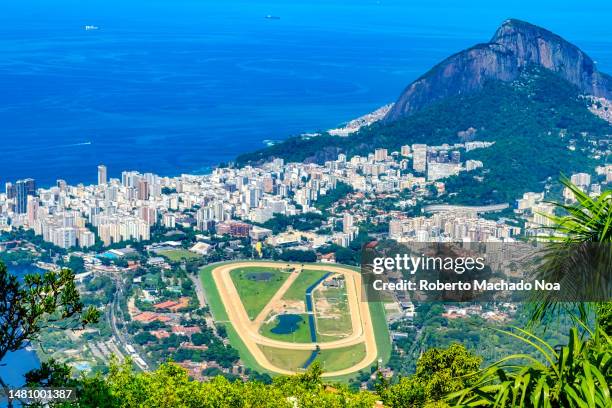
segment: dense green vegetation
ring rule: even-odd
[[[330,207],[330,206],[350,193],[353,192],[353,188],[349,185],[343,182],[337,181],[335,189],[328,191],[326,195],[319,197],[314,204],[315,207],[320,210],[323,211]]]
[[[499,406],[562,407],[609,407],[612,402],[609,381],[612,376],[612,340],[599,326],[594,332],[586,328],[588,338],[578,334],[578,328],[574,327],[570,331],[569,342],[562,347],[556,347],[529,332],[518,328],[506,334],[520,339],[526,347],[535,350],[539,353],[538,359],[526,354],[516,354],[501,360],[483,371],[476,379],[471,387],[462,387],[458,391],[445,398],[460,406],[494,405]]]
[[[33,252],[29,250],[25,250],[13,251],[4,251],[0,252],[0,261],[8,265],[32,265],[37,261],[39,257]]]
[[[309,263],[316,262],[317,256],[315,252],[310,250],[287,249],[275,256],[280,260],[288,262],[296,262]]]
[[[583,299],[605,300],[610,297],[609,286],[612,261],[612,190],[605,191],[597,197],[591,197],[564,177],[560,182],[573,193],[576,200],[575,204],[555,204],[561,215],[545,215],[553,223],[549,228],[555,234],[548,239],[543,265],[538,270],[538,278],[561,283],[561,292],[572,301],[564,302],[555,301],[555,296],[547,294],[540,295],[534,299],[536,304],[532,317],[532,322],[540,322],[544,317],[570,311],[577,310],[583,324],[588,326],[590,317],[594,313],[599,319],[598,324],[605,329],[611,327],[610,316],[610,303],[583,303]]]
[[[99,376],[91,378],[70,378],[70,367],[52,362],[28,376],[29,385],[66,386],[74,387],[77,391],[78,402],[64,403],[63,407],[180,407],[214,408],[235,407],[253,408],[266,407],[290,408],[298,406],[302,408],[336,407],[357,408],[372,408],[378,397],[370,393],[353,393],[343,386],[327,387],[321,379],[321,371],[317,363],[310,370],[300,375],[276,378],[271,386],[259,381],[246,382],[236,381],[232,382],[220,375],[209,382],[200,382],[191,380],[184,369],[172,363],[163,364],[160,368],[152,372],[135,372],[129,362],[120,366],[113,365],[107,377]]]
[[[408,407],[495,406],[554,407],[608,407],[611,401],[606,378],[610,378],[610,339],[602,336],[599,340],[582,341],[574,329],[569,345],[557,351],[529,336],[525,337],[527,347],[536,347],[548,356],[549,361],[527,360],[516,365],[496,366],[480,371],[481,359],[457,344],[445,349],[430,349],[418,359],[415,375],[401,378],[393,383],[379,374],[375,392],[355,392],[342,385],[326,386],[322,380],[320,364],[314,363],[306,373],[289,377],[276,377],[270,386],[256,380],[244,383],[240,381],[231,382],[220,375],[209,382],[190,381],[185,370],[171,363],[164,364],[154,372],[136,373],[128,362],[120,366],[113,364],[107,377],[100,376],[72,378],[69,367],[52,361],[29,373],[26,379],[30,386],[75,387],[79,403],[67,403],[60,406],[99,407],[156,407],[160,406],[203,407],[355,407],[372,408],[378,399],[387,407],[399,408]]]
[[[406,338],[397,339],[394,343],[397,347],[393,350],[389,365],[395,372],[405,375],[414,372],[416,359],[424,352],[431,348],[445,348],[457,343],[462,345],[471,352],[481,356],[484,364],[491,364],[508,355],[525,352],[524,344],[520,340],[505,335],[498,330],[506,330],[511,326],[527,327],[529,323],[531,309],[519,304],[517,311],[509,315],[507,320],[501,321],[490,321],[476,315],[458,319],[448,319],[440,315],[444,312],[442,304],[434,303],[416,303],[416,315],[412,321],[397,321],[391,325],[391,330],[407,334]],[[547,317],[542,326],[534,327],[534,332],[552,344],[564,344],[568,341],[567,334],[572,323],[570,316]],[[493,305],[483,305],[484,311],[493,310]]]
[[[392,407],[420,407],[443,400],[448,393],[464,389],[475,382],[472,374],[478,371],[481,363],[481,358],[466,351],[464,347],[458,344],[454,344],[447,349],[438,349],[434,348],[427,351],[419,358],[416,364],[416,375],[402,378],[395,384],[390,384],[386,381],[381,381],[377,388],[384,402]],[[441,408],[448,405],[440,404]]]
[[[83,258],[78,256],[70,255],[68,261],[64,263],[63,267],[70,269],[73,273],[77,274],[81,273],[86,272],[85,265]]]
[[[557,179],[560,173],[567,174],[592,167],[593,163],[587,156],[589,140],[607,137],[612,131],[611,125],[588,112],[585,101],[579,98],[577,88],[547,70],[533,68],[524,73],[519,80],[511,83],[491,82],[480,92],[448,98],[408,117],[391,123],[377,123],[348,138],[335,137],[327,135],[306,139],[297,137],[265,149],[238,157],[238,164],[278,157],[293,161],[312,160],[320,162],[335,158],[340,151],[350,155],[364,155],[379,147],[397,150],[404,144],[425,143],[432,145],[461,142],[458,132],[471,128],[476,129],[475,139],[496,142],[494,146],[469,152],[464,158],[483,161],[485,169],[460,175],[449,180],[447,191],[460,193],[451,197],[450,201],[458,203],[490,203],[507,202],[527,191],[542,191],[545,183],[549,177]],[[569,140],[575,140],[576,152],[568,150]]]
[[[90,304],[96,306],[103,306],[107,305],[112,301],[116,288],[114,282],[110,277],[101,275],[102,276],[97,276],[89,280],[85,285],[85,289],[90,293],[83,295],[83,302],[86,304]]]
[[[281,214],[274,214],[274,217],[262,224],[260,224],[264,227],[272,230],[274,234],[286,231],[287,227],[291,227],[296,230],[303,231],[309,231],[318,228],[322,225],[324,218],[322,215],[315,213],[305,213],[296,215],[288,216]]]

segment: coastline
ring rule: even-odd
[[[334,137],[347,137],[359,131],[361,128],[369,126],[383,119],[387,112],[393,107],[394,103],[389,103],[375,109],[368,113],[362,115],[343,123],[343,125],[336,128],[331,128],[324,131]],[[123,168],[118,170],[119,172],[128,171],[137,171],[147,173],[151,172],[161,177],[174,178],[184,175],[193,176],[201,176],[211,174],[213,170],[219,167],[224,167],[233,162],[240,155],[236,155],[233,160],[225,162],[218,162],[215,164],[202,166],[191,170],[182,170],[177,168],[172,172],[159,174],[152,170],[148,171],[135,167]],[[286,139],[292,137],[287,135],[284,139],[263,139],[261,142],[264,147],[269,147],[273,145],[284,143]],[[81,179],[76,182],[70,182],[70,184],[77,184],[92,185],[96,183],[95,174],[88,179]],[[56,185],[53,183],[43,182],[38,184],[37,188],[49,189]],[[319,133],[302,133],[303,136],[319,136]],[[260,150],[258,149],[247,151],[239,154],[251,153]],[[91,145],[92,141],[86,143],[77,145]],[[120,174],[115,174],[115,178],[120,177]],[[109,173],[109,178],[113,176]]]

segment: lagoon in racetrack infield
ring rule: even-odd
[[[276,317],[276,321],[277,325],[270,331],[275,334],[290,334],[295,332],[299,328],[299,324],[304,321],[301,316],[294,314],[284,314]]]

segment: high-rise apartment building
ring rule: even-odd
[[[138,199],[143,201],[149,199],[150,192],[149,187],[149,182],[144,179],[140,179],[138,183]]]
[[[376,149],[375,152],[375,160],[378,161],[383,161],[387,160],[388,154],[387,149],[381,149]]]
[[[19,214],[23,214],[27,212],[27,204],[28,188],[28,184],[26,180],[18,180],[15,184],[15,213]]]
[[[8,181],[5,185],[5,192],[8,200],[9,199],[15,198],[16,194],[16,187],[13,183],[9,182]]]
[[[427,165],[427,144],[412,144],[413,154],[413,167],[414,171],[421,172],[425,172]]]
[[[98,185],[103,185],[107,184],[107,169],[105,165],[99,165],[97,169],[98,171]]]

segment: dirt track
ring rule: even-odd
[[[377,359],[377,350],[368,303],[361,301],[361,275],[357,272],[343,267],[328,265],[321,265],[322,269],[331,272],[343,274],[346,280],[346,286],[353,329],[353,333],[348,337],[330,342],[314,343],[292,343],[268,338],[259,334],[259,328],[271,306],[275,301],[279,301],[300,273],[293,272],[254,321],[250,320],[230,275],[231,270],[243,267],[269,267],[273,264],[267,262],[244,262],[222,265],[212,270],[212,275],[231,323],[238,333],[249,351],[261,366],[268,370],[283,374],[292,374],[296,372],[274,366],[267,359],[258,345],[287,349],[300,350],[314,350],[318,344],[320,349],[328,350],[346,347],[365,342],[366,355],[359,363],[349,368],[322,374],[327,377],[346,375],[368,367]],[[288,266],[299,270],[303,267],[299,264],[278,263],[279,266]]]

